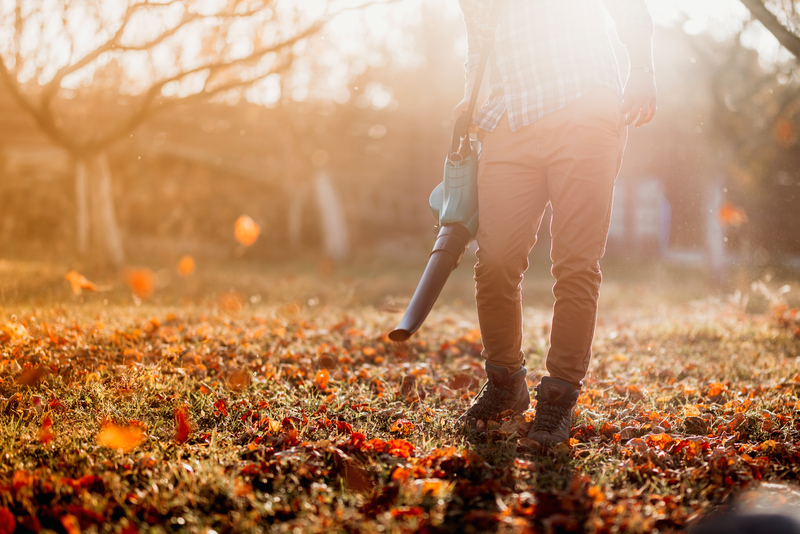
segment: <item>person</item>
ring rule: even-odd
[[[536,387],[536,411],[528,437],[545,448],[568,439],[573,411],[589,365],[596,320],[598,295],[602,277],[599,262],[604,254],[611,212],[614,183],[621,164],[629,124],[646,125],[655,115],[657,95],[652,57],[653,21],[643,0],[493,0],[504,2],[497,20],[487,76],[481,85],[478,102],[485,102],[476,113],[471,129],[482,140],[478,171],[479,223],[475,275],[477,308],[488,381],[467,411],[458,419],[459,425],[475,429],[502,413],[526,411],[530,405],[523,354],[521,284],[547,203],[553,208],[550,222],[554,309],[546,367],[548,373]],[[492,0],[459,0],[467,32],[467,50],[465,96],[452,112],[453,122],[467,110],[482,47],[486,45]],[[624,89],[606,26],[606,8],[629,57],[630,69]]]

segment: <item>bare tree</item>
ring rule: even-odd
[[[753,17],[760,21],[778,40],[783,46],[797,58],[800,58],[800,3],[795,0],[740,0],[749,9]]]
[[[124,250],[114,211],[111,174],[106,153],[113,144],[132,136],[136,128],[156,113],[189,101],[222,97],[289,69],[303,42],[320,32],[326,23],[344,10],[362,8],[370,3],[341,5],[338,0],[324,0],[315,11],[301,8],[302,3],[277,0],[226,0],[217,3],[197,0],[14,0],[0,4],[0,79],[14,99],[51,141],[69,151],[75,161],[78,247],[83,254],[93,247],[112,264],[124,263]]]

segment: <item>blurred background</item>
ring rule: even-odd
[[[64,272],[75,269],[94,278],[116,280],[121,269],[142,265],[153,272],[157,288],[213,265],[225,284],[252,285],[245,273],[278,269],[287,276],[310,271],[323,278],[343,271],[356,278],[366,269],[386,277],[374,295],[411,293],[435,237],[426,199],[439,180],[451,130],[449,112],[462,97],[466,41],[457,0],[342,1],[332,0],[1,0],[0,7],[0,269],[3,300],[16,292],[65,291]],[[794,0],[649,0],[657,28],[654,40],[659,102],[658,114],[649,126],[632,131],[615,194],[606,265],[619,280],[652,279],[652,267],[685,281],[684,272],[714,287],[730,288],[770,274],[790,277],[800,269],[800,215],[796,196],[800,190],[798,31],[799,19]],[[547,277],[548,233],[544,223],[532,259],[533,269]],[[608,18],[607,23],[624,81],[629,65]],[[281,291],[271,286],[245,291],[244,298]],[[464,295],[471,291],[469,268],[462,267]],[[25,269],[39,271],[35,281],[19,282]]]

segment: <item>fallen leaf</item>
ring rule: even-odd
[[[245,297],[240,293],[233,291],[229,291],[219,295],[217,299],[217,303],[220,309],[224,311],[233,313],[240,312],[243,308],[245,301]]]
[[[40,365],[22,372],[20,376],[15,380],[20,384],[32,387],[36,387],[48,373],[48,371],[46,367]]]
[[[47,444],[53,440],[53,434],[51,430],[52,424],[52,420],[49,416],[45,416],[42,422],[40,429],[38,433],[38,439],[42,444]]]
[[[97,437],[97,441],[100,445],[117,450],[122,453],[127,453],[134,449],[144,441],[145,435],[143,430],[138,426],[121,426],[111,423],[106,423]]]
[[[175,440],[180,444],[184,443],[189,439],[192,429],[188,408],[184,405],[176,409],[174,413],[175,425]]]
[[[738,227],[747,222],[748,222],[748,216],[744,209],[727,202],[725,202],[720,207],[718,213],[718,220],[724,225]]]
[[[130,269],[126,271],[125,278],[127,284],[131,290],[138,298],[145,299],[150,297],[154,293],[155,285],[155,275],[151,270],[144,268],[137,269]]]
[[[236,370],[231,373],[228,379],[228,385],[232,390],[239,391],[247,387],[250,381],[250,375],[248,372],[241,370]]]
[[[0,534],[14,534],[16,527],[16,520],[14,514],[12,514],[8,508],[4,507],[0,507]]]
[[[401,419],[396,421],[393,425],[391,429],[392,432],[399,432],[404,435],[408,435],[414,431],[416,427],[416,425],[405,419]]]
[[[774,125],[774,129],[775,135],[780,142],[788,144],[795,140],[796,129],[793,123],[785,118],[781,117],[776,119]]]
[[[177,271],[180,276],[187,277],[191,275],[195,272],[196,265],[195,261],[192,256],[188,255],[183,255],[180,259],[177,266]]]
[[[317,372],[315,376],[314,385],[322,391],[326,391],[329,383],[330,375],[329,371],[326,369],[322,369]]]
[[[235,239],[241,244],[246,247],[248,247],[255,243],[260,234],[260,227],[253,219],[246,215],[242,215],[236,220],[234,232]]]
[[[70,514],[65,514],[67,515],[62,516],[60,520],[62,525],[68,534],[81,534],[81,530],[80,525],[78,520],[75,516]]]
[[[225,399],[220,399],[214,403],[215,408],[224,416],[228,417],[227,402]]]
[[[97,286],[75,270],[72,270],[65,275],[65,277],[69,282],[73,293],[77,296],[81,295],[82,290],[93,291],[97,291]]]

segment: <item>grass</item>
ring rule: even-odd
[[[72,296],[63,277],[68,265],[1,263],[3,296],[0,318],[0,533],[29,531],[166,532],[308,532],[339,531],[678,532],[736,499],[746,503],[766,480],[791,489],[798,476],[800,344],[789,322],[747,312],[747,302],[713,294],[700,273],[672,273],[658,266],[639,271],[623,265],[608,268],[592,363],[576,413],[570,442],[544,454],[524,446],[524,421],[497,421],[486,434],[463,436],[450,425],[475,396],[483,372],[469,269],[460,267],[424,329],[407,344],[392,344],[385,336],[397,320],[421,270],[416,265],[351,267],[331,273],[326,265],[263,267],[252,264],[208,264],[187,280],[162,270],[154,297],[138,302],[112,272],[85,272],[105,291]],[[540,264],[526,282],[525,347],[531,387],[543,373],[552,296]],[[141,429],[141,438],[115,449],[97,436],[110,427]],[[180,436],[176,414],[184,409],[189,416],[189,435]]]

